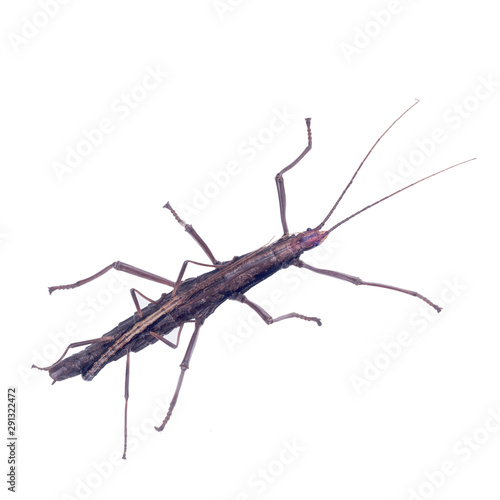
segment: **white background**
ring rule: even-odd
[[[499,411],[498,248],[498,122],[499,110],[498,21],[490,2],[368,1],[225,1],[219,13],[211,1],[171,2],[47,2],[52,17],[43,14],[42,2],[22,0],[2,6],[1,152],[0,256],[4,384],[18,387],[18,499],[121,498],[146,495],[155,498],[228,500],[250,498],[439,499],[499,498],[500,425],[488,416]],[[110,274],[78,289],[47,294],[47,286],[75,282],[118,259],[174,280],[184,259],[206,260],[203,252],[162,206],[192,207],[195,193],[211,192],[205,207],[186,216],[221,261],[252,250],[281,235],[274,175],[300,153],[306,144],[304,117],[312,116],[313,150],[285,179],[291,232],[319,224],[378,135],[417,98],[421,102],[387,135],[370,158],[335,215],[335,222],[403,185],[460,161],[479,158],[414,188],[352,220],[330,236],[330,251],[303,259],[318,266],[420,291],[446,307],[439,317],[417,299],[393,292],[353,285],[315,274],[295,282],[284,271],[251,291],[249,297],[277,315],[293,311],[322,317],[323,327],[297,320],[253,327],[231,351],[226,338],[240,333],[251,312],[239,303],[224,304],[204,325],[174,416],[162,434],[151,431],[152,415],[163,415],[156,401],[170,400],[191,329],[187,326],[176,352],[158,344],[132,357],[129,421],[144,437],[131,448],[127,461],[110,462],[122,448],[124,360],[110,365],[90,384],[78,377],[51,386],[48,373],[27,369],[47,352],[55,360],[68,342],[99,337],[135,310],[127,289],[134,287],[156,298],[166,288],[128,275],[124,287]],[[53,168],[105,118],[114,126],[78,165],[58,178]],[[388,184],[387,173],[396,173],[402,158],[420,159],[415,141],[428,144],[436,127],[446,135],[398,186]],[[224,170],[228,162],[237,162],[239,172],[215,192],[210,175]],[[140,91],[149,67],[168,74],[155,89]],[[293,116],[271,139],[267,129],[277,110]],[[250,160],[247,137],[260,135],[268,142]],[[90,322],[88,300],[110,300]],[[136,96],[135,109],[115,108],[124,94]],[[405,331],[411,345],[397,349],[393,344]],[[352,377],[372,376],[358,392]],[[73,322],[79,334],[65,339],[64,329]],[[385,369],[365,372],[367,365],[386,361]],[[394,361],[384,355],[384,346],[392,345]],[[296,447],[296,457],[285,451],[285,442]],[[269,298],[281,293],[279,303],[269,307]],[[446,462],[449,474],[436,473]],[[356,49],[346,57],[347,43]]]

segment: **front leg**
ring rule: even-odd
[[[300,260],[296,260],[293,265],[302,268],[310,270],[314,272],[350,282],[355,285],[365,285],[389,289],[417,297],[425,302],[432,307],[439,313],[443,309],[432,302],[424,296],[419,293],[418,292],[401,288],[390,285],[364,281],[360,278],[343,273],[335,271],[316,268],[307,264]]]
[[[308,143],[304,150],[293,162],[283,169],[275,176],[275,180],[277,187],[280,210],[280,214],[284,235],[288,235],[289,233],[286,217],[286,195],[284,183],[283,174],[291,169],[302,160],[305,155],[312,149],[312,137],[310,125],[311,118],[306,118],[307,135]]]

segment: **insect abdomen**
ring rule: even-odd
[[[103,343],[91,345],[84,350],[73,355],[53,365],[49,370],[49,374],[54,381],[61,381],[81,374],[83,375],[94,363],[100,356],[103,344]],[[105,343],[108,344],[113,341]]]

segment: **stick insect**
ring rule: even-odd
[[[423,295],[415,291],[391,285],[368,281],[341,272],[313,267],[299,258],[303,253],[321,244],[331,232],[368,209],[427,179],[471,160],[456,164],[423,178],[368,205],[333,225],[328,229],[323,229],[376,145],[401,118],[417,104],[418,100],[397,118],[391,124],[375,142],[362,161],[326,217],[315,227],[292,235],[289,231],[286,215],[286,195],[283,175],[297,165],[312,148],[311,118],[306,118],[307,136],[307,145],[301,154],[275,176],[283,235],[276,241],[229,261],[219,261],[192,225],[183,221],[168,202],[165,206],[177,221],[202,249],[210,261],[210,264],[189,260],[185,260],[175,281],[168,279],[119,261],[112,263],[92,276],[68,285],[49,287],[49,294],[56,290],[76,288],[96,279],[113,269],[172,287],[171,293],[163,293],[158,300],[150,299],[134,288],[130,290],[136,310],[134,314],[102,337],[70,344],[59,359],[49,367],[32,367],[48,371],[54,383],[80,374],[85,381],[90,381],[109,363],[126,356],[125,386],[124,437],[123,460],[127,453],[127,423],[129,392],[130,353],[140,351],[149,345],[159,341],[174,349],[178,347],[183,326],[187,323],[194,323],[194,329],[180,366],[180,372],[176,388],[166,415],[157,431],[162,431],[172,415],[204,321],[226,300],[235,300],[252,309],[268,325],[276,322],[294,318],[322,324],[319,318],[291,312],[274,318],[260,306],[247,298],[245,292],[280,270],[292,265],[354,284],[389,289],[418,298],[440,313],[441,308]],[[213,268],[200,276],[182,280],[188,264]],[[174,329],[178,329],[175,343],[163,337]],[[84,350],[65,358],[69,349],[87,345]],[[141,310],[137,295],[150,303]]]

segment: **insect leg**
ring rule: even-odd
[[[146,279],[173,287],[175,282],[159,276],[119,261],[116,261],[90,277],[76,282],[72,284],[49,287],[49,291],[50,295],[54,291],[60,289],[69,289],[79,287],[101,276],[110,270],[114,269]]]
[[[176,389],[173,397],[170,403],[168,411],[166,416],[161,425],[154,428],[158,431],[162,431],[169,420],[175,407],[182,384],[185,372],[189,367],[190,360],[195,347],[198,336],[199,330],[203,322],[204,321],[196,321],[194,331],[191,338],[187,349],[182,362],[180,365],[181,370],[178,381]]]
[[[137,310],[138,315],[141,317],[143,316],[142,311],[139,305],[138,299],[137,298],[137,294],[139,295],[151,303],[154,303],[155,301],[149,298],[137,290],[133,288],[129,290]]]
[[[209,258],[214,265],[219,263],[211,251],[208,246],[204,241],[198,234],[192,225],[186,223],[180,218],[176,212],[172,207],[168,201],[164,207],[170,210],[174,217],[177,221],[195,240],[203,250]]]
[[[158,340],[162,341],[164,343],[168,346],[174,349],[178,347],[180,337],[184,324],[182,322],[177,333],[177,336],[175,344],[172,342],[166,339],[160,335],[155,332],[151,331],[147,332],[150,334]]]
[[[247,305],[257,313],[263,320],[267,325],[280,321],[285,319],[294,318],[302,319],[308,321],[315,321],[321,327],[321,320],[316,317],[310,317],[299,314],[294,312],[283,315],[276,318],[272,318],[262,307],[255,303],[251,301],[246,297],[242,294],[238,294],[233,297],[233,299]]]
[[[172,292],[171,297],[172,298],[174,297],[181,282],[186,269],[188,263],[196,264],[201,266],[208,267],[212,267],[219,268],[224,267],[223,265],[213,264],[206,264],[190,260],[186,260],[181,267],[181,269],[178,277],[176,282],[175,283],[174,288]]]
[[[91,344],[101,342],[112,341],[115,339],[112,337],[102,337],[85,341],[72,343],[68,346],[60,358],[55,362],[51,365],[47,367],[39,367],[33,364],[32,367],[41,370],[50,370],[54,365],[58,363],[63,359],[70,348],[78,347]]]
[[[308,138],[308,144],[302,153],[289,165],[280,171],[275,177],[277,187],[280,209],[281,220],[284,233],[284,235],[288,235],[288,227],[286,219],[286,196],[283,177],[283,174],[295,166],[309,151],[312,147],[312,137],[310,125],[311,118],[306,118],[306,122]]]
[[[130,346],[127,350],[126,368],[125,383],[125,396],[124,394],[125,399],[124,422],[124,449],[122,459],[126,459],[127,445],[127,418],[128,410],[129,388],[129,384],[130,362]]]
[[[425,302],[439,312],[443,309],[432,302],[424,296],[417,292],[389,285],[371,282],[366,282],[359,278],[343,273],[330,270],[320,269],[309,265],[302,261],[299,260],[294,263],[295,266],[313,271],[314,272],[346,281],[356,285],[366,285],[389,289],[417,297]]]

